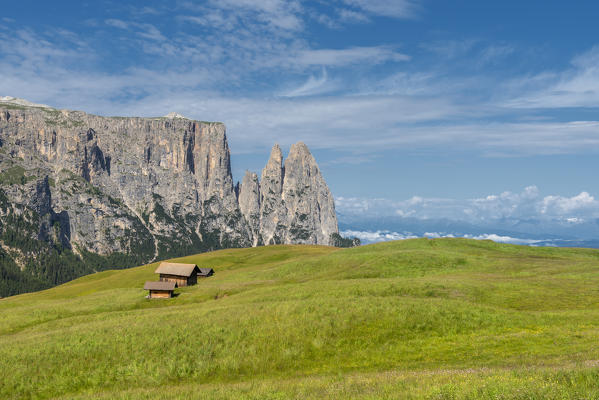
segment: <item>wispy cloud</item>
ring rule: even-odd
[[[373,15],[397,18],[411,18],[416,15],[418,8],[417,2],[409,0],[343,0],[344,3],[353,6]]]
[[[337,11],[341,22],[358,23],[365,23],[370,21],[367,15],[362,12],[348,9],[342,8]]]
[[[547,108],[598,107],[599,101],[599,46],[596,46],[574,58],[569,69],[562,71],[545,71],[529,77],[515,79],[510,83],[512,87],[522,90],[524,93],[518,95],[514,98],[506,101],[506,107],[525,108]]]
[[[471,39],[457,40],[438,40],[422,43],[421,47],[442,57],[448,59],[452,59],[461,57],[470,52],[481,40]]]
[[[233,151],[249,152],[277,141],[289,146],[300,138],[315,148],[345,150],[376,150],[398,148],[438,148],[480,151],[488,155],[558,154],[594,151],[599,148],[599,121],[554,122],[550,121],[489,122],[483,119],[491,114],[484,105],[462,104],[434,88],[435,77],[424,73],[395,75],[391,84],[381,83],[380,90],[389,89],[389,93],[361,93],[331,96],[315,96],[336,89],[344,84],[333,80],[328,73],[312,74],[300,86],[280,91],[289,97],[273,96],[259,97],[227,94],[226,89],[240,79],[252,77],[233,65],[230,70],[222,68],[218,51],[211,53],[210,49],[178,47],[168,59],[177,60],[184,53],[188,62],[182,66],[168,63],[157,69],[158,62],[147,67],[132,67],[108,74],[92,69],[99,56],[75,35],[53,33],[52,39],[26,30],[0,34],[0,85],[5,95],[24,97],[35,102],[111,115],[163,115],[173,110],[194,118],[225,121],[228,127]]]
[[[166,39],[158,29],[154,25],[146,23],[141,23],[130,21],[125,21],[117,19],[108,19],[105,21],[106,25],[107,25],[121,29],[128,30],[134,30],[137,35],[143,38],[152,40],[157,41],[163,41]]]
[[[213,0],[204,5],[190,2],[181,3],[183,8],[200,14],[195,21],[199,23],[215,23],[215,27],[228,27],[239,24],[251,29],[259,24],[261,29],[295,31],[302,29],[304,24],[302,17],[303,6],[300,1],[270,0],[259,1],[253,0]],[[226,20],[226,25],[222,22]]]
[[[372,154],[355,154],[355,153],[351,155],[338,157],[324,162],[319,163],[321,166],[340,165],[359,165],[372,163],[380,159],[380,155]]]
[[[379,46],[373,47],[357,47],[342,49],[308,49],[300,51],[293,61],[302,65],[335,66],[345,66],[360,63],[366,63],[370,65],[377,64],[387,61],[392,61],[397,62],[410,60],[410,56],[395,51],[389,47]]]
[[[134,14],[142,16],[149,15],[159,15],[162,13],[158,8],[146,6],[144,6],[140,8],[133,8],[132,11]]]
[[[129,23],[126,22],[118,19],[107,19],[105,22],[107,25],[121,29],[129,29]]]
[[[480,67],[482,66],[495,63],[514,53],[515,50],[513,46],[509,45],[501,44],[497,44],[495,45],[491,45],[482,49],[480,55],[478,63]]]
[[[306,96],[320,94],[335,88],[335,85],[330,82],[327,72],[324,67],[320,76],[310,75],[308,79],[303,84],[298,87],[286,92],[281,96],[288,97],[293,97]]]
[[[595,48],[573,60],[569,70],[549,72],[503,85],[482,75],[451,77],[434,68],[416,68],[414,56],[400,51],[398,46],[382,45],[338,48],[312,47],[302,32],[309,17],[307,2],[271,0],[262,2],[247,0],[227,0],[207,3],[182,3],[171,12],[178,16],[171,19],[181,29],[171,32],[160,25],[138,20],[140,14],[107,19],[96,29],[118,37],[124,52],[139,52],[136,63],[103,69],[96,67],[104,56],[90,39],[86,42],[73,32],[63,29],[41,32],[28,29],[0,31],[0,85],[5,95],[24,97],[36,102],[104,114],[163,115],[173,110],[197,119],[221,120],[227,123],[233,150],[250,152],[277,141],[287,145],[301,139],[314,148],[372,152],[383,149],[456,149],[479,152],[487,156],[514,155],[590,153],[599,151],[599,122],[592,120],[564,120],[529,118],[505,118],[505,114],[524,107],[547,105],[559,106],[599,104],[598,69],[599,50]],[[416,3],[407,1],[387,2],[335,2],[334,9],[346,9],[364,16],[385,15],[396,18],[412,15]],[[473,53],[486,63],[512,55],[515,48],[504,43],[490,45],[485,42],[473,41],[449,51],[451,58]],[[490,86],[498,89],[489,96]],[[437,44],[438,51],[448,46]]]

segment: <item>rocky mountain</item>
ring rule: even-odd
[[[319,244],[328,243],[332,234],[338,232],[337,223],[333,199],[315,160],[304,143],[300,142],[291,146],[288,157],[283,164],[282,150],[275,144],[259,181],[255,173],[247,172],[238,188],[240,210],[252,232],[254,240],[253,245],[287,243]]]
[[[329,244],[330,236],[338,231],[333,199],[314,159],[303,142],[293,145],[284,163],[281,149],[275,145],[260,178],[248,171],[240,184],[233,184],[230,155],[224,124],[191,120],[175,113],[159,118],[102,117],[78,111],[59,110],[13,98],[0,98],[0,296],[60,283],[89,272],[110,268],[123,268],[159,259],[213,249],[287,243]]]

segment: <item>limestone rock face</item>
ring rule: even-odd
[[[250,230],[253,241],[253,246],[261,244],[260,223],[260,184],[257,174],[247,170],[242,181],[238,188],[238,201],[240,210],[247,222]]]
[[[282,233],[285,238],[285,243],[306,243],[329,244],[330,234],[338,232],[338,227],[333,198],[314,158],[304,143],[300,142],[291,146],[290,154],[285,161],[284,173],[284,181],[282,191],[282,198],[286,208],[286,228]]]
[[[259,180],[257,174],[248,172],[236,189],[233,183],[230,154],[224,124],[189,120],[175,113],[159,118],[102,117],[78,111],[60,110],[18,99],[0,97],[0,236],[7,226],[26,213],[30,236],[47,241],[50,245],[68,249],[80,257],[90,254],[106,256],[119,254],[126,266],[218,248],[251,246],[279,243],[303,243],[328,244],[330,234],[338,231],[333,199],[314,159],[304,143],[293,145],[284,166],[281,148],[276,144]],[[0,253],[7,246],[0,237]]]
[[[143,251],[148,261],[193,251],[235,246],[250,246],[253,240],[238,207],[231,174],[230,155],[224,125],[220,123],[206,123],[180,118],[114,118],[91,115],[81,112],[0,103],[0,164],[2,171],[21,168],[26,180],[48,177],[51,195],[40,197],[46,191],[39,184],[36,190],[40,199],[33,207],[52,210],[56,214],[68,216],[70,236],[69,243],[76,244],[79,249],[103,255],[119,252]],[[18,202],[20,197],[27,197],[24,185],[0,185],[6,193],[12,193],[11,200]]]
[[[260,191],[260,231],[264,244],[277,244],[284,243],[281,237],[276,234],[282,230],[284,222],[286,210],[282,197],[282,192],[284,175],[283,166],[283,157],[282,152],[278,144],[275,144],[271,152],[270,157],[265,167],[262,172]]]
[[[268,244],[291,244],[295,243],[314,244],[329,244],[330,236],[338,231],[334,200],[314,158],[304,143],[293,144],[283,167],[283,154],[278,144],[273,147],[268,161],[262,172],[262,179],[258,183],[256,174],[246,173],[240,188],[239,201],[242,213],[255,232],[258,225],[259,238],[254,237],[256,241],[254,245],[261,243]]]
[[[273,146],[269,160],[262,172],[262,178],[258,186],[257,182],[253,185],[251,194],[244,193],[245,179],[241,186],[240,199],[244,194],[244,203],[249,202],[248,198],[255,199],[255,191],[259,186],[259,201],[252,200],[253,207],[251,214],[242,207],[242,212],[247,220],[255,224],[257,219],[254,207],[259,204],[259,231],[261,241],[265,244],[292,244],[296,243],[313,244],[329,244],[330,234],[338,232],[338,227],[333,198],[315,160],[304,143],[300,142],[291,146],[290,153],[283,166],[283,158],[281,148],[277,145]]]
[[[242,182],[238,189],[240,210],[249,226],[254,239],[254,246],[262,244],[292,244],[296,243],[313,244],[329,244],[331,234],[338,232],[334,200],[314,158],[304,143],[300,142],[291,146],[289,154],[283,166],[283,153],[277,143],[273,147],[268,161],[262,172],[262,178],[259,183],[256,173],[246,172]]]

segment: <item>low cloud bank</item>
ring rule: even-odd
[[[356,237],[360,239],[363,243],[373,243],[382,241],[386,241],[401,240],[418,238],[418,236],[409,234],[403,234],[396,232],[380,230],[376,231],[366,231],[346,230],[339,233],[345,237]]]
[[[586,191],[570,197],[557,195],[542,196],[535,185],[524,188],[521,193],[516,193],[507,191],[500,194],[491,194],[485,197],[461,200],[445,198],[426,198],[415,196],[406,200],[376,199],[337,197],[336,202],[336,208],[341,214],[350,216],[357,215],[365,217],[397,216],[402,217],[411,217],[423,219],[435,219],[443,218],[478,223],[482,221],[511,219],[516,220],[535,218],[542,220],[559,220],[568,224],[578,224],[591,219],[599,218],[599,201]]]
[[[482,235],[473,236],[471,235],[464,235],[463,237],[472,239],[481,240],[490,240],[501,243],[517,244],[530,245],[537,245],[541,243],[547,243],[547,240],[542,240],[528,239],[518,238],[507,236],[503,236],[495,234],[484,234]]]
[[[412,239],[421,237],[434,238],[454,238],[459,237],[478,240],[490,240],[501,243],[528,245],[544,245],[542,246],[554,245],[552,240],[543,240],[520,238],[495,234],[483,234],[479,235],[463,234],[457,234],[433,232],[427,232],[422,236],[415,235],[406,231],[402,233],[383,230],[369,231],[346,230],[339,233],[343,236],[348,237],[357,237],[365,244],[386,241]]]

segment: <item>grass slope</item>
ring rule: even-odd
[[[177,259],[215,268],[217,274],[193,287],[178,289],[179,296],[170,300],[146,300],[143,281],[154,280],[154,264],[126,270],[100,272],[45,291],[0,300],[0,398],[170,398],[277,399],[300,398],[429,398],[436,399],[473,398],[599,398],[599,250],[525,247],[461,239],[419,239],[379,244],[344,250],[315,246],[277,246],[219,251]]]

